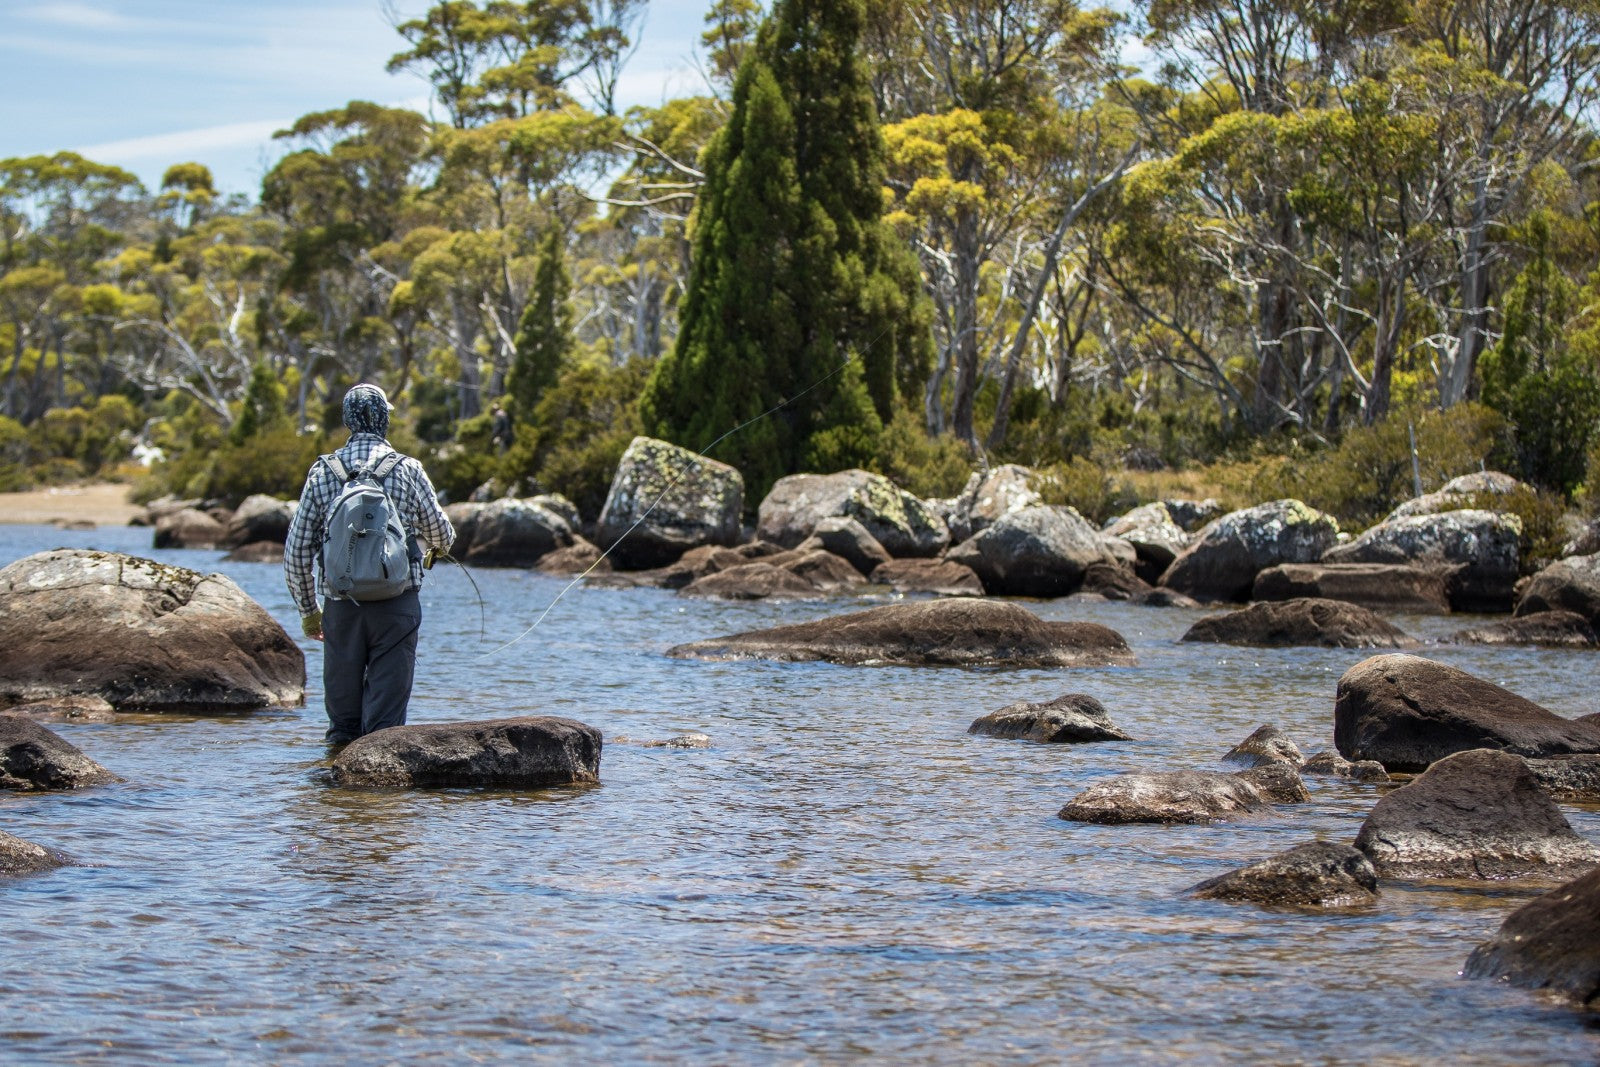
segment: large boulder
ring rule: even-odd
[[[229,578],[110,552],[60,549],[31,555],[0,570],[0,705],[45,700],[68,695],[98,695],[121,711],[227,712],[301,703],[306,679],[304,654],[279,624]]]
[[[1337,684],[1334,713],[1334,740],[1339,753],[1351,760],[1377,760],[1390,772],[1417,772],[1454,753],[1488,747],[1530,757],[1600,752],[1600,723],[1566,719],[1497,685],[1452,666],[1408,654],[1384,654],[1368,658],[1348,669]]]
[[[36,844],[0,831],[0,876],[14,876],[58,868],[66,864],[64,858]]]
[[[1243,601],[1249,596],[1257,575],[1267,568],[1286,563],[1316,562],[1335,542],[1339,532],[1335,519],[1296,500],[1285,499],[1230,513],[1205,526],[1190,545],[1180,553],[1162,577],[1160,584],[1200,601]]]
[[[121,780],[67,741],[29,717],[8,713],[0,715],[0,789],[23,791],[65,790],[113,782]]]
[[[1352,563],[1304,563],[1279,565],[1262,570],[1256,577],[1250,597],[1251,601],[1279,601],[1307,597],[1344,601],[1377,611],[1431,614],[1445,614],[1450,612],[1449,592],[1451,568],[1421,565]]]
[[[1500,879],[1528,877],[1570,877],[1600,865],[1600,850],[1576,833],[1521,759],[1507,752],[1479,749],[1454,754],[1438,761],[1410,783],[1381,797],[1359,830],[1354,845],[1371,858],[1381,877]]]
[[[247,497],[233,513],[225,527],[225,546],[233,548],[260,542],[271,542],[283,546],[297,505],[297,501],[291,501],[264,494],[256,494]]]
[[[1107,523],[1103,530],[1106,534],[1123,539],[1133,546],[1138,556],[1141,577],[1154,582],[1189,544],[1191,540],[1190,534],[1176,522],[1166,504],[1158,501],[1139,506],[1126,514]]]
[[[350,742],[331,763],[333,781],[344,786],[383,787],[483,787],[526,789],[597,782],[603,743],[599,730],[570,719],[546,716],[523,716],[503,719],[467,722],[406,725],[374,732]]]
[[[1130,736],[1113,725],[1108,712],[1098,700],[1086,694],[1067,694],[1047,702],[1017,702],[980,717],[969,726],[968,734],[1014,739],[1023,739],[1043,743],[1082,743],[1112,740],[1131,740]]]
[[[1181,638],[1186,642],[1205,642],[1264,647],[1313,646],[1347,648],[1397,648],[1414,646],[1416,641],[1370,610],[1348,602],[1315,598],[1299,598],[1285,601],[1254,603],[1239,609],[1205,617],[1197,621]]]
[[[163,515],[155,520],[152,547],[156,549],[195,549],[212,550],[227,546],[227,530],[223,522],[206,512],[195,508],[187,508]]]
[[[1089,667],[1131,665],[1136,661],[1121,635],[1106,627],[1085,622],[1047,622],[1013,602],[958,598],[892,604],[854,613],[676,646],[666,653],[675,658],[717,660],[764,659],[796,662],[827,661],[836,663],[935,666]]]
[[[488,567],[532,567],[550,553],[574,545],[576,536],[573,527],[549,497],[503,498],[486,503],[460,503],[450,505],[446,511],[457,534],[450,555],[465,564]]]
[[[670,563],[691,548],[704,545],[733,545],[741,538],[744,491],[743,478],[735,468],[664,441],[636,436],[621,458],[597,524],[596,540],[620,569],[645,569]]]
[[[1234,871],[1199,883],[1189,891],[1200,898],[1251,902],[1270,905],[1304,907],[1346,907],[1370,904],[1378,898],[1377,873],[1365,854],[1348,845],[1325,842],[1314,842],[1301,845]]]
[[[871,572],[870,580],[873,584],[887,586],[898,594],[929,594],[943,596],[982,596],[985,592],[982,582],[969,566],[946,559],[903,559],[886,561]]]
[[[1079,588],[1088,567],[1109,558],[1097,530],[1070,507],[1037,505],[1006,513],[973,537],[949,550],[945,558],[973,569],[989,594],[1052,597],[1068,595]]]
[[[1508,474],[1492,471],[1482,471],[1460,476],[1449,481],[1437,491],[1404,502],[1395,508],[1385,520],[1433,514],[1478,506],[1485,496],[1506,496],[1518,491],[1535,492],[1534,488]]]
[[[1450,639],[1457,643],[1507,646],[1529,645],[1547,647],[1593,649],[1600,642],[1590,621],[1583,616],[1570,611],[1553,610],[1521,615],[1456,632]]]
[[[929,505],[943,518],[949,528],[952,543],[959,543],[980,532],[1008,513],[1044,503],[1037,485],[1038,475],[1031,469],[1017,464],[1006,464],[972,474],[960,494],[949,500],[930,501]]]
[[[950,534],[943,521],[923,501],[899,488],[883,476],[860,470],[849,470],[828,475],[801,474],[780,478],[759,506],[756,536],[792,549],[810,537],[826,518],[852,517],[893,557],[930,557],[939,555],[949,544]]]
[[[1310,799],[1294,768],[1285,763],[1274,763],[1234,773],[1191,770],[1168,772],[1142,772],[1120,775],[1094,783],[1062,808],[1057,815],[1064,820],[1110,825],[1134,823],[1203,824],[1224,821],[1240,815],[1272,815],[1274,803],[1298,803]]]
[[[1600,554],[1569,557],[1548,565],[1531,577],[1520,592],[1513,613],[1518,617],[1562,609],[1582,616],[1593,626],[1600,626]]]
[[[1575,878],[1515,910],[1503,922],[1494,937],[1472,950],[1463,969],[1464,977],[1493,979],[1524,988],[1550,991],[1578,1005],[1592,1008],[1600,1004],[1600,869]]]
[[[1372,527],[1348,543],[1332,548],[1322,557],[1325,563],[1376,563],[1423,565],[1450,568],[1449,598],[1454,611],[1509,611],[1519,573],[1521,521],[1515,514],[1469,509],[1391,519]]]

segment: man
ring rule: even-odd
[[[421,613],[419,594],[424,569],[419,540],[430,545],[430,554],[448,551],[454,540],[454,529],[437,502],[435,491],[419,461],[404,456],[381,481],[408,533],[409,577],[406,592],[387,600],[359,602],[331,594],[321,572],[321,554],[330,507],[345,487],[332,467],[320,457],[311,467],[284,546],[286,579],[306,636],[324,642],[323,674],[325,705],[330,724],[325,737],[331,743],[344,743],[377,730],[404,724],[412,686]],[[386,440],[391,406],[381,388],[367,383],[351,387],[343,399],[343,422],[350,432],[348,442],[333,454],[349,473],[376,463],[394,450]],[[319,608],[318,592],[326,599]]]

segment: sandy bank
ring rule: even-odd
[[[142,514],[143,508],[128,501],[129,486],[119,484],[97,483],[17,492],[0,493],[0,524],[42,524],[91,522],[100,525],[125,525],[136,515]]]

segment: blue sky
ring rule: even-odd
[[[391,27],[391,10],[402,20],[427,10],[423,0],[165,0],[0,0],[0,159],[70,150],[132,171],[153,191],[168,165],[194,160],[211,167],[220,191],[257,194],[261,177],[284,148],[270,136],[303,115],[359,99],[427,111],[427,85],[414,74],[387,75],[384,63],[406,43]],[[704,89],[698,73],[698,38],[710,0],[651,0],[618,96],[619,106],[655,103]]]

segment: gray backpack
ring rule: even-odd
[[[322,562],[325,587],[330,596],[358,601],[379,601],[391,599],[408,591],[410,575],[410,546],[404,523],[382,483],[404,457],[393,451],[351,472],[335,455],[323,455],[321,459],[344,487],[332,503],[326,522],[326,537],[322,547]]]

